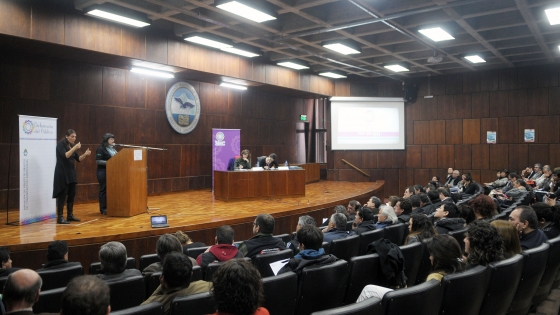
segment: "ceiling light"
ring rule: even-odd
[[[560,51],[560,44],[558,47]]]
[[[101,5],[96,5],[89,7],[85,9],[86,15],[88,15],[115,22],[135,27],[144,27],[150,25],[149,21],[143,13],[141,13],[109,3],[105,3]]]
[[[293,61],[283,61],[285,62],[281,62],[277,63],[277,65],[294,69],[299,70],[303,69],[307,69],[310,67],[300,64],[302,63],[297,63]]]
[[[448,33],[439,27],[434,28],[424,29],[419,30],[420,33],[437,42],[440,41],[456,39],[453,37]]]
[[[560,24],[560,7],[558,8],[554,8],[545,10],[545,12],[549,21],[550,25],[555,25]]]
[[[226,48],[221,48],[222,51],[224,51],[235,54],[247,57],[256,57],[260,55],[258,54],[244,50],[233,47],[228,47]]]
[[[386,64],[388,65],[384,65],[384,68],[388,69],[394,72],[406,72],[410,70],[402,65],[398,64]]]
[[[209,39],[200,36],[194,35],[196,36],[192,36],[185,38],[185,40],[191,42],[211,47],[220,49],[233,47],[232,45]]]
[[[223,82],[220,85],[220,86],[227,87],[240,90],[247,90],[247,87],[245,86],[239,85]]]
[[[345,55],[352,54],[357,54],[361,53],[361,52],[351,47],[345,45],[341,43],[334,43],[330,44],[326,44],[322,46]]]
[[[463,57],[472,63],[485,63],[486,61],[478,55],[471,55]]]
[[[132,67],[130,71],[136,73],[144,74],[154,76],[165,78],[174,78],[174,76],[173,74],[168,72],[158,71],[150,69],[140,68],[136,67]]]
[[[323,72],[319,73],[319,75],[336,79],[341,78],[347,78],[347,76],[341,74],[333,71],[325,71],[327,72]]]
[[[275,20],[275,13],[270,12],[270,14],[260,10],[254,5],[250,6],[242,3],[244,1],[218,1],[219,4],[216,7],[232,13],[259,23],[270,20]]]

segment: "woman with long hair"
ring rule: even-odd
[[[467,202],[473,211],[477,220],[482,219],[491,219],[494,215],[498,214],[497,212],[497,208],[496,204],[492,198],[486,195],[482,194]]]
[[[428,242],[427,247],[430,254],[430,260],[432,264],[432,273],[429,274],[426,280],[427,281],[434,279],[440,281],[445,275],[464,270],[465,265],[463,260],[461,248],[456,239],[449,235],[441,234],[443,235],[436,235]]]
[[[56,163],[54,176],[53,191],[52,198],[57,198],[57,224],[69,224],[69,221],[81,221],[73,215],[73,206],[77,183],[77,177],[74,162],[76,161],[81,162],[92,153],[89,148],[81,155],[76,151],[81,148],[81,142],[75,143],[76,139],[76,131],[72,129],[68,129],[64,137],[57,143],[56,152]],[[64,220],[64,204],[67,203],[67,220]]]
[[[99,198],[100,214],[107,214],[107,207],[106,184],[106,164],[108,160],[112,157],[118,153],[114,147],[115,137],[112,133],[107,133],[103,135],[102,140],[100,145],[96,151],[97,177],[99,185]]]
[[[437,233],[429,218],[423,214],[412,214],[409,223],[409,234],[406,239],[405,244],[410,244],[418,242],[422,242],[423,240],[433,238]]]
[[[515,255],[521,253],[522,251],[520,243],[519,234],[517,230],[509,221],[501,220],[495,220],[490,223],[497,229],[502,238],[503,244],[503,251],[504,259],[510,258]]]
[[[499,261],[503,259],[503,240],[497,229],[485,220],[477,220],[468,225],[468,230],[464,239],[465,247],[465,253],[468,254],[467,259],[467,266],[470,267],[478,265],[487,266],[490,262]]]
[[[251,169],[251,155],[249,150],[246,149],[241,152],[241,156],[235,160],[234,165],[235,169],[244,169],[248,170]]]

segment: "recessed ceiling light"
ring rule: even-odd
[[[560,51],[560,44],[558,47]]]
[[[85,14],[108,20],[135,27],[144,27],[150,25],[149,23],[144,22],[134,19],[125,16],[119,15],[98,9],[94,9],[94,10],[89,11]]]
[[[187,41],[211,47],[220,49],[233,47],[234,46],[217,41],[209,39],[199,36],[191,36],[184,39]]]
[[[555,25],[560,24],[560,7],[558,8],[553,8],[545,10],[545,12],[549,21],[550,25]]]
[[[137,67],[132,67],[130,71],[136,73],[144,74],[154,76],[165,78],[174,78],[174,76],[173,74],[168,72],[158,71],[150,69],[139,68]]]
[[[471,55],[463,57],[472,63],[485,63],[486,61],[484,59],[477,55]]]
[[[222,48],[221,50],[235,54],[247,57],[256,57],[260,55],[251,52],[236,48],[232,47],[228,47],[226,48]]]
[[[326,44],[322,46],[345,55],[352,54],[357,54],[361,53],[361,52],[351,47],[345,45],[341,43],[334,43],[330,44]]]
[[[296,63],[289,61],[284,61],[286,62],[281,62],[276,64],[278,65],[294,69],[299,70],[304,69],[308,69],[309,67]]]
[[[419,30],[420,33],[437,42],[440,41],[451,40],[456,38],[453,37],[448,33],[439,27],[434,28],[424,29]]]
[[[384,68],[388,69],[394,72],[406,72],[410,70],[401,65],[397,64],[391,64],[389,65],[385,65]]]
[[[222,82],[220,85],[220,86],[227,87],[240,90],[247,90],[247,87],[245,86],[233,84],[225,82]]]
[[[270,20],[275,20],[276,17],[254,8],[244,4],[238,1],[232,1],[224,3],[215,6],[224,10],[259,23]]]
[[[338,79],[339,78],[347,78],[347,76],[343,75],[334,72],[330,72],[331,71],[327,72],[322,72],[318,74],[322,76]]]

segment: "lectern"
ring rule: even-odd
[[[108,160],[106,165],[107,187],[107,216],[128,217],[143,213],[147,210],[147,153],[145,148],[123,148],[120,152]]]

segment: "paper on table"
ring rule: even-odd
[[[284,259],[286,260],[282,260],[271,263],[270,266],[275,276],[276,274],[277,276],[278,271],[283,267],[289,262],[289,259]]]

